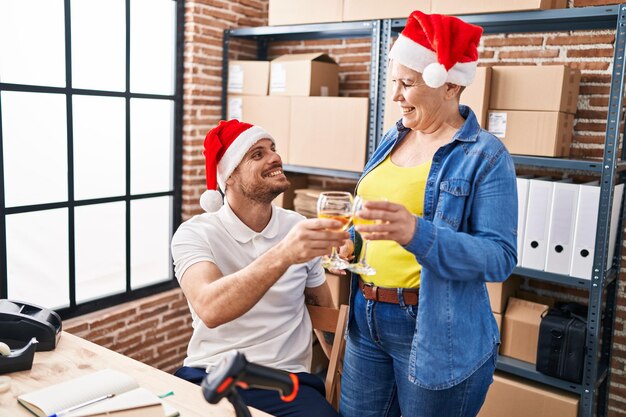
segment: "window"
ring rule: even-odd
[[[0,0],[0,244],[0,297],[24,301],[54,309],[68,317],[171,287],[174,283],[168,244],[180,214],[180,186],[174,182],[180,177],[180,144],[182,140],[182,62],[182,32],[183,2],[166,0]]]

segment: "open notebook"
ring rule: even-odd
[[[105,369],[19,396],[17,399],[20,404],[39,417],[45,417],[59,413],[66,417],[99,417],[103,416],[120,417],[175,417],[179,415],[178,411],[160,399],[157,395],[139,386],[135,380],[125,373],[110,369]],[[111,397],[76,409],[67,414],[63,412],[82,403],[112,394],[115,394]]]

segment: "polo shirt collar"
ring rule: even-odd
[[[270,239],[276,237],[278,233],[279,227],[277,219],[277,211],[274,205],[272,205],[272,212],[270,220],[266,227],[259,233],[258,233],[251,229],[244,223],[240,220],[229,205],[227,199],[224,197],[224,204],[217,212],[218,217],[224,226],[227,232],[236,240],[241,243],[246,243],[253,239],[256,236],[260,235],[267,239]]]

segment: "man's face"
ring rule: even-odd
[[[288,189],[290,184],[283,172],[282,167],[282,161],[280,157],[276,152],[274,143],[268,139],[262,139],[250,148],[239,165],[227,181],[227,187],[230,191],[240,193],[245,197],[251,200],[263,203],[269,203],[277,196]]]

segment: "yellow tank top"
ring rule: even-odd
[[[358,185],[357,194],[371,199],[384,198],[390,201],[404,205],[412,213],[419,216],[423,216],[425,185],[431,166],[431,162],[412,167],[400,167],[394,164],[389,155],[383,162],[365,176]],[[378,286],[398,288],[417,288],[420,284],[420,275],[421,267],[413,255],[395,241],[370,241],[367,250],[367,261],[377,272],[374,276],[363,277],[366,282],[371,282]]]

